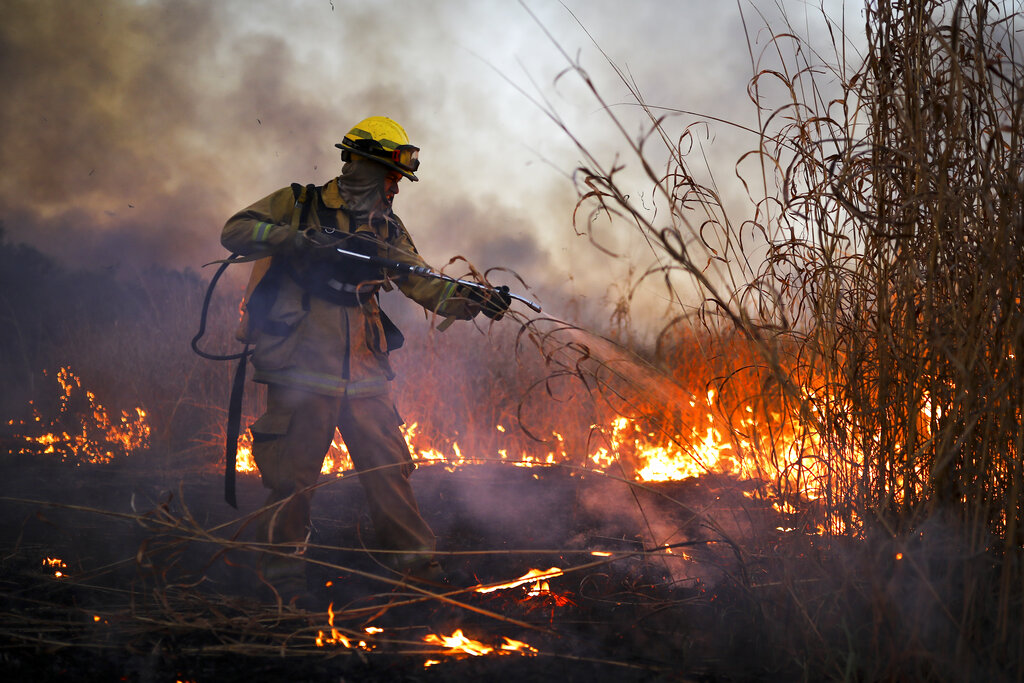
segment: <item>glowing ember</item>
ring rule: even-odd
[[[334,624],[335,616],[333,609],[333,602],[328,607],[328,624],[330,628],[329,636],[322,630],[318,630],[318,633],[314,640],[317,647],[324,647],[328,645],[339,645],[346,648],[355,649],[372,650],[373,646],[362,640],[355,642],[337,629]],[[367,628],[366,633],[379,633],[383,629],[375,629]]]
[[[63,571],[68,567],[62,559],[54,557],[47,557],[42,561],[42,565],[47,568],[54,570],[53,574],[55,578],[64,578],[67,574]]]
[[[503,643],[496,649],[492,646],[470,638],[465,635],[461,629],[457,629],[449,636],[430,634],[424,637],[424,642],[433,645],[437,645],[448,649],[443,654],[459,656],[483,656],[492,654],[503,655],[510,654],[514,652],[528,656],[533,656],[539,653],[537,649],[523,642],[503,636]],[[425,667],[438,663],[436,660],[427,660]]]
[[[57,417],[51,421],[46,421],[37,408],[33,407],[33,417],[29,425],[22,422],[18,425],[38,433],[19,436],[27,443],[18,452],[22,454],[39,453],[59,455],[62,459],[80,463],[107,463],[118,457],[149,446],[150,431],[146,411],[139,406],[132,411],[123,411],[118,419],[112,419],[106,409],[98,402],[94,393],[83,389],[81,379],[67,367],[62,367],[56,376],[61,389]]]
[[[546,589],[547,583],[546,579],[553,578],[564,574],[563,570],[553,567],[545,571],[537,569],[532,569],[515,581],[498,585],[490,586],[484,586],[474,589],[478,593],[489,593],[500,590],[505,590],[531,583],[536,587],[530,590],[540,590],[540,584],[543,583]]]

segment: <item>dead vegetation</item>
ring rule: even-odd
[[[489,348],[428,337],[432,365],[407,360],[406,379],[449,399],[400,402],[405,418],[421,421],[436,439],[486,452],[494,425],[519,426],[517,447],[563,440],[568,459],[541,470],[498,465],[447,473],[435,466],[416,473],[422,504],[455,568],[474,583],[511,581],[531,567],[562,567],[548,594],[434,594],[398,587],[366,550],[358,493],[350,478],[329,481],[316,497],[317,535],[308,554],[334,622],[283,612],[253,585],[244,518],[227,514],[204,441],[214,440],[229,373],[183,355],[199,298],[198,282],[189,276],[124,300],[138,329],[111,338],[103,324],[69,321],[78,344],[52,345],[58,363],[75,362],[114,387],[126,366],[136,368],[133,394],[155,418],[152,453],[99,469],[12,458],[4,463],[6,532],[2,570],[3,656],[8,667],[37,679],[66,677],[82,669],[148,681],[267,676],[417,680],[496,677],[547,680],[1017,680],[1024,677],[1021,376],[1022,130],[1021,16],[994,3],[897,0],[866,6],[867,42],[856,46],[841,23],[822,18],[833,43],[830,59],[789,25],[750,35],[754,145],[735,165],[750,205],[743,209],[726,200],[716,182],[691,167],[710,122],[635,98],[650,124],[638,139],[595,88],[591,92],[622,134],[623,155],[606,164],[580,143],[578,230],[632,229],[651,246],[651,264],[639,281],[664,283],[669,322],[644,360],[558,320],[530,321],[516,338],[491,335]],[[667,484],[639,484],[628,452],[616,453],[621,470],[583,472],[590,444],[609,435],[591,427],[610,413],[624,415],[684,450],[681,426],[704,417],[689,404],[711,389],[733,450],[759,471],[753,481],[718,475]],[[527,643],[538,652],[480,657],[441,651],[423,638],[457,629],[497,647],[505,637]],[[21,324],[16,349],[28,375],[42,365],[31,324]],[[624,168],[641,170],[654,193],[655,213],[624,186]],[[240,489],[243,514],[259,508],[259,484],[247,478]],[[628,325],[631,283],[615,318]],[[68,564],[62,578],[42,562],[55,556]],[[586,71],[567,55],[568,72],[591,84]],[[173,313],[151,304],[175,291]]]
[[[749,37],[755,75],[748,91],[757,116],[756,144],[735,166],[750,201],[749,214],[724,201],[714,177],[699,177],[701,121],[644,101],[625,72],[618,72],[651,122],[646,133],[636,138],[592,84],[586,71],[566,54],[569,69],[582,79],[622,134],[627,155],[604,164],[581,142],[579,229],[588,232],[599,221],[634,230],[651,245],[653,265],[644,277],[663,280],[675,316],[661,338],[686,338],[686,330],[703,330],[714,345],[723,333],[742,335],[758,358],[746,370],[763,398],[793,422],[813,425],[820,443],[785,476],[768,482],[816,481],[818,495],[795,506],[824,516],[824,529],[862,558],[865,569],[832,592],[806,591],[799,578],[809,563],[788,580],[789,606],[801,615],[785,630],[785,648],[831,677],[868,680],[1021,677],[1024,635],[1018,618],[1024,602],[1022,565],[1021,374],[1021,258],[1024,73],[1019,36],[1024,18],[1011,5],[989,2],[899,1],[866,5],[866,43],[861,46],[823,10],[821,20],[831,46],[803,37],[787,22],[767,40]],[[656,211],[636,200],[622,177],[631,164],[643,169],[657,202]],[[821,626],[824,615],[845,621],[850,640],[838,650]],[[738,375],[726,373],[713,384],[725,394]],[[760,603],[769,621],[778,617],[774,601]],[[701,292],[694,305],[680,293]],[[668,158],[663,168],[648,160]],[[793,500],[778,486],[777,497]]]

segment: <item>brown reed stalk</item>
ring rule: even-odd
[[[824,15],[835,57],[830,61],[788,24],[759,49],[750,41],[754,77],[748,89],[757,119],[757,146],[736,164],[753,209],[742,221],[722,200],[713,177],[700,179],[689,164],[698,122],[685,123],[677,134],[671,116],[692,117],[690,112],[647,104],[624,71],[620,76],[651,123],[646,134],[634,138],[579,64],[565,56],[623,135],[626,148],[666,209],[652,217],[622,186],[622,158],[607,166],[578,141],[584,162],[578,172],[582,232],[597,218],[611,216],[643,233],[674,302],[682,302],[680,272],[704,301],[692,315],[681,304],[661,340],[687,340],[674,326],[681,322],[710,335],[710,345],[731,328],[748,339],[761,359],[746,367],[766,404],[783,408],[791,421],[813,424],[821,439],[814,452],[794,465],[770,455],[762,462],[820,482],[823,494],[817,502],[827,528],[868,540],[942,536],[942,552],[923,552],[914,570],[952,643],[951,661],[964,673],[977,663],[1024,675],[1024,632],[1016,618],[1024,602],[1024,505],[1021,466],[1024,316],[1022,310],[1024,199],[1024,64],[1019,37],[1024,16],[1011,6],[979,0],[892,0],[865,5],[866,42],[862,60],[850,66],[854,45],[842,24]],[[910,669],[925,676],[943,670],[940,659],[913,659]],[[908,659],[896,652],[871,675],[893,676]],[[792,477],[778,477],[774,494],[785,499]],[[723,393],[740,373],[730,372],[717,384]],[[951,594],[941,591],[947,578],[958,586]],[[668,154],[663,172],[651,160]]]

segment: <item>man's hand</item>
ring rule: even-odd
[[[296,252],[303,254],[307,254],[319,252],[324,252],[332,248],[337,241],[336,235],[322,231],[313,227],[309,227],[298,231],[295,235],[294,244]]]
[[[467,288],[467,298],[479,305],[484,315],[495,321],[501,320],[511,304],[512,300],[508,286],[503,285],[493,289],[488,289],[472,287]]]

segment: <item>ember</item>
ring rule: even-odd
[[[374,647],[363,640],[355,641],[340,632],[335,626],[335,613],[333,609],[333,603],[328,605],[328,624],[330,628],[330,633],[328,636],[323,630],[319,630],[315,640],[316,646],[321,648],[327,645],[340,645],[346,648],[356,648],[366,650],[370,650]],[[368,628],[364,630],[368,633],[378,633],[383,630]]]
[[[67,569],[67,565],[62,559],[54,557],[47,557],[42,562],[43,566],[49,569],[53,569],[54,570],[53,574],[55,578],[63,578],[67,575],[63,570]]]
[[[532,656],[538,653],[537,649],[523,642],[503,636],[503,643],[499,645],[497,651],[494,647],[468,637],[463,633],[462,629],[457,629],[449,636],[430,634],[424,637],[424,642],[447,648],[446,654],[458,656],[482,656],[492,654],[503,655],[517,652],[528,656]],[[438,663],[436,660],[427,660],[425,667]]]
[[[31,423],[18,422],[17,425],[34,434],[25,434],[17,437],[25,443],[16,452],[23,454],[43,453],[59,455],[62,460],[69,460],[76,463],[105,463],[149,446],[150,432],[146,411],[141,407],[136,407],[133,412],[123,411],[118,420],[112,420],[106,408],[100,404],[92,391],[83,390],[81,379],[67,367],[62,367],[55,376],[62,392],[58,396],[58,412],[54,420],[47,420],[34,405]],[[13,420],[8,425],[15,426]]]

